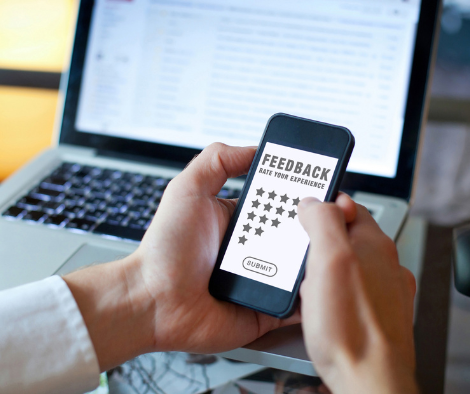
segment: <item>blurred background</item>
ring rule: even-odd
[[[76,7],[76,0],[0,0],[0,180],[5,178],[34,155],[51,143],[52,133],[57,97],[58,81],[66,59],[74,23]],[[433,95],[430,118],[437,121],[470,122],[470,0],[446,0],[444,8],[437,63],[432,90]]]
[[[58,95],[58,86],[60,75],[66,58],[74,22],[76,7],[76,0],[0,0],[0,181],[4,179],[36,154],[51,144],[53,127]]]
[[[0,0],[0,182],[35,155],[52,143],[54,122],[57,103],[60,74],[67,60],[74,24],[77,0]],[[470,0],[445,0],[436,68],[434,74],[429,118],[430,124],[427,130],[414,212],[440,224],[453,224],[470,217],[470,156],[469,126],[470,122]],[[445,166],[435,164],[437,155]]]

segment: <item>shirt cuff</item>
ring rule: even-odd
[[[99,385],[99,366],[95,351],[82,316],[71,292],[61,277],[53,276],[43,280],[0,292],[0,392],[5,393],[81,393],[92,390]]]

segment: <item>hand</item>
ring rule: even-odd
[[[158,350],[179,350],[203,353],[220,352],[241,346],[254,340],[268,331],[290,323],[299,322],[299,315],[283,321],[234,304],[217,300],[208,293],[208,285],[223,237],[236,205],[236,200],[220,199],[216,197],[228,178],[236,177],[247,173],[257,149],[231,147],[221,144],[213,144],[207,148],[179,175],[170,182],[154,220],[137,252],[141,261],[142,279],[150,297],[154,297],[156,305],[154,341]]]
[[[300,222],[308,233],[311,240],[305,278],[301,286],[301,309],[303,329],[308,353],[322,379],[334,393],[418,393],[414,377],[415,359],[413,337],[413,300],[416,288],[412,273],[399,265],[397,251],[393,241],[384,234],[364,207],[357,205],[357,215],[354,221],[347,226],[344,214],[335,204],[322,204],[310,197],[299,202],[298,212]]]
[[[221,352],[247,344],[270,330],[300,321],[299,313],[286,320],[280,320],[230,303],[217,300],[208,293],[208,285],[222,239],[236,205],[236,200],[226,200],[215,197],[228,179],[246,174],[252,162],[256,148],[233,148],[222,144],[213,144],[204,150],[184,171],[171,181],[166,190],[158,211],[141,244],[136,252],[124,260],[78,271],[64,277],[80,308],[95,348],[101,369],[105,370],[139,354],[152,351],[178,350],[205,353]]]

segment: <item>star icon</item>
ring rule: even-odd
[[[245,225],[243,225],[244,230],[243,231],[249,232],[251,229],[252,228],[249,224],[249,223]]]
[[[268,193],[269,197],[267,198],[274,200],[277,195],[273,190],[271,193]]]
[[[269,212],[272,208],[271,204],[269,202],[268,204],[264,204],[264,210]]]
[[[300,199],[299,198],[295,198],[294,200],[293,198],[293,205],[297,206],[300,201]]]
[[[239,244],[240,242],[243,246],[247,240],[247,239],[244,235],[241,237],[239,237]]]
[[[253,213],[255,212],[252,212],[248,213],[248,219],[251,220],[252,220],[257,216]]]
[[[261,236],[261,234],[265,231],[260,227],[255,230],[255,234]]]
[[[295,218],[296,214],[296,213],[294,209],[290,211],[289,212],[288,217],[291,218]]]
[[[262,195],[266,192],[262,189],[264,188],[259,188],[261,189],[256,189],[257,193],[255,194],[258,196],[264,196]]]
[[[280,208],[276,208],[276,214],[282,215],[282,214],[285,210],[281,207],[283,206],[278,207]]]
[[[265,224],[268,219],[267,218],[265,214],[264,216],[260,216],[259,219],[260,223],[261,223]]]
[[[281,222],[276,218],[277,219],[272,220],[272,226],[276,227],[276,229]]]
[[[256,200],[252,202],[252,207],[257,208],[258,208],[258,207],[260,204],[261,203],[257,200]]]
[[[285,196],[281,196],[281,202],[283,203],[287,203],[287,201],[289,198],[288,199],[287,194],[283,195]]]

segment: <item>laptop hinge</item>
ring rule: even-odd
[[[111,158],[134,162],[138,162],[148,164],[170,167],[184,169],[187,163],[179,162],[180,161],[165,160],[136,155],[110,151],[104,150],[96,150],[96,156]]]
[[[85,147],[81,147],[76,145],[66,144],[61,143],[58,147],[62,152],[66,152],[72,154],[80,154],[81,156],[92,157],[96,156],[97,150],[93,148]]]

